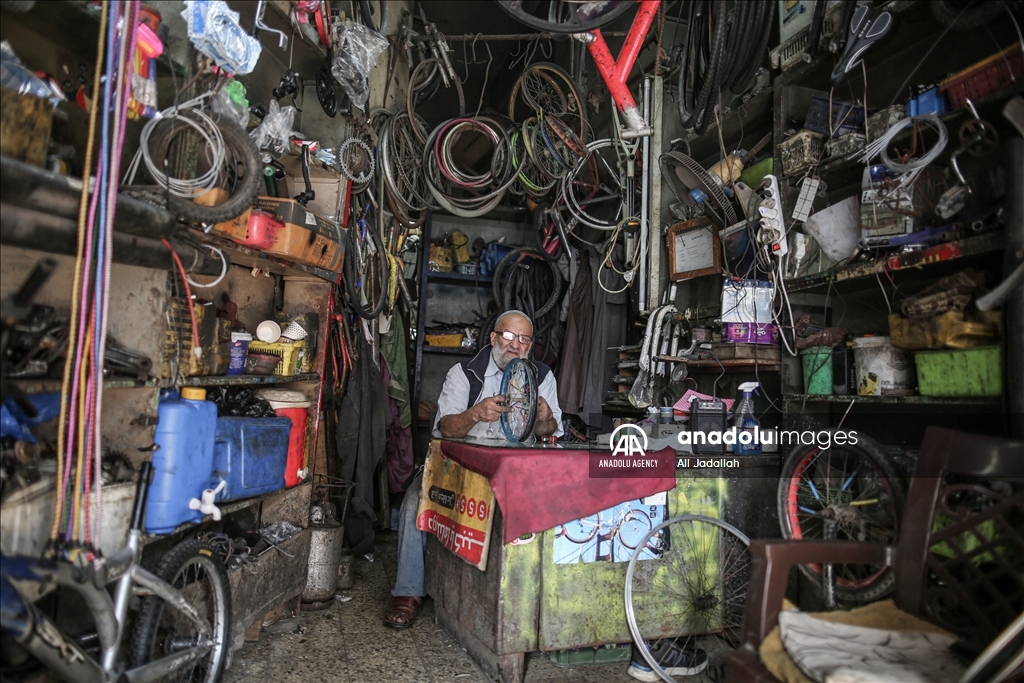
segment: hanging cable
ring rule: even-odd
[[[188,307],[191,322],[193,342],[193,353],[197,360],[201,358],[202,352],[198,330],[192,299],[191,289],[189,285],[189,281],[179,256],[173,249],[169,241],[166,238],[161,240],[164,245],[170,252],[173,260],[183,283],[185,289],[186,303]]]

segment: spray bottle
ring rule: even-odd
[[[761,455],[761,450],[759,422],[754,413],[752,393],[760,386],[758,382],[748,382],[740,384],[739,389],[744,393],[736,408],[733,425],[737,435],[737,440],[733,447],[733,453],[737,455]]]

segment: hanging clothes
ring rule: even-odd
[[[387,468],[389,491],[393,494],[398,494],[405,490],[410,480],[414,467],[414,457],[412,433],[410,425],[402,426],[400,412],[399,403],[393,396],[388,395],[387,402],[391,420],[386,432],[385,460]],[[390,386],[393,378],[387,365],[382,356],[381,373],[384,385]]]
[[[407,357],[406,328],[400,312],[396,308],[387,333],[380,336],[380,350],[382,359],[390,371],[390,379],[385,381],[388,396],[393,398],[397,403],[401,428],[408,428],[412,425],[411,395],[408,379],[409,375]]]
[[[587,386],[586,381],[592,349],[594,308],[594,286],[589,256],[587,252],[581,250],[569,298],[569,309],[566,323],[565,342],[558,379],[559,401],[562,411],[579,415],[583,410]]]
[[[374,552],[374,525],[377,519],[374,509],[375,482],[374,473],[385,451],[386,431],[392,420],[381,375],[373,360],[371,350],[363,335],[358,333],[354,336],[354,345],[358,358],[354,360],[338,410],[337,449],[342,479],[354,484],[345,521],[345,538],[356,556]]]
[[[592,287],[594,306],[593,332],[591,342],[591,350],[586,378],[586,390],[580,416],[590,425],[598,424],[603,420],[601,416],[606,394],[613,388],[612,378],[618,358],[617,348],[626,343],[628,292],[608,293],[599,284],[612,291],[624,289],[626,283],[623,277],[610,269],[601,267],[608,244],[603,242],[596,248],[588,246],[590,268],[592,272]],[[623,250],[620,244],[613,253],[613,258],[621,270],[623,257]]]

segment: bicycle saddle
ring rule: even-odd
[[[865,55],[879,48],[895,33],[897,24],[896,16],[888,11],[880,11],[869,5],[862,5],[855,10],[851,19],[845,48],[831,76],[831,84],[837,87],[849,77],[851,71],[859,65]]]

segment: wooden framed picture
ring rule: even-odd
[[[721,257],[721,244],[716,226],[705,216],[671,225],[668,230],[668,247],[670,279],[674,281],[683,280],[722,272]]]

